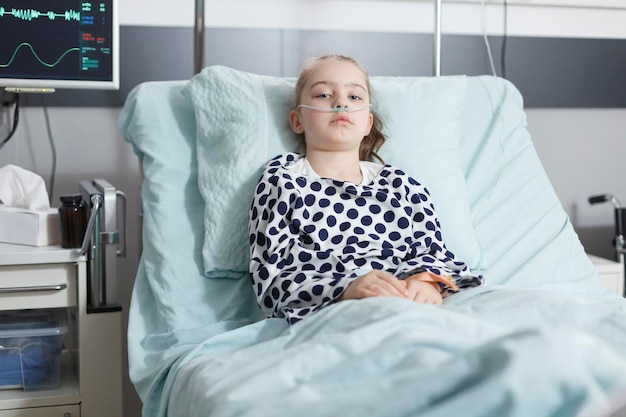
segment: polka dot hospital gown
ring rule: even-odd
[[[439,275],[449,276],[459,289],[481,285],[482,277],[472,274],[464,263],[457,261],[443,243],[438,220],[426,188],[400,170],[388,165],[384,165],[373,181],[366,185],[303,175],[290,171],[289,166],[303,157],[295,152],[275,157],[268,163],[256,188],[251,208],[249,225],[251,253],[250,276],[260,306],[267,316],[284,317],[292,324],[330,304],[340,296],[354,279],[372,270],[386,270],[401,279],[423,270]],[[440,283],[444,292],[453,290]]]

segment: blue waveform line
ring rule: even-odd
[[[80,12],[71,9],[61,13],[56,13],[53,11],[44,12],[32,9],[17,9],[13,8],[9,11],[3,7],[0,6],[0,19],[6,16],[12,16],[15,18],[27,21],[31,21],[35,19],[39,19],[41,17],[46,17],[50,20],[54,20],[58,18],[63,18],[67,21],[75,20],[76,21],[80,21]]]
[[[23,42],[16,48],[8,62],[4,64],[0,62],[0,68],[8,68],[13,62],[18,52],[22,47],[26,47],[30,49],[35,58],[43,65],[47,67],[52,68],[59,64],[60,61],[67,55],[72,52],[77,52],[80,50],[78,47],[70,48],[61,54],[61,55],[57,60],[52,63],[48,63],[42,60],[35,51],[33,47],[30,43]]]

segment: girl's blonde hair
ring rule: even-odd
[[[360,160],[367,161],[374,161],[375,158],[382,163],[384,163],[378,152],[384,143],[386,138],[382,132],[383,128],[382,122],[375,111],[371,110],[373,117],[373,123],[369,134],[364,137],[360,145],[359,154]],[[367,70],[354,59],[350,57],[338,54],[331,54],[318,57],[310,61],[304,68],[300,74],[295,86],[294,103],[294,109],[301,104],[301,98],[302,92],[306,84],[311,69],[315,64],[325,60],[332,59],[349,62],[353,64],[361,70],[365,77],[367,90],[370,96],[370,103],[372,100],[372,95],[369,77]]]

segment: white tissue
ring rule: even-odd
[[[50,210],[49,198],[44,180],[37,174],[14,165],[8,165],[0,168],[0,202],[6,206],[34,210]]]

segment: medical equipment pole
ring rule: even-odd
[[[626,207],[622,207],[620,201],[614,196],[610,194],[603,194],[601,195],[591,196],[588,200],[591,205],[606,202],[611,202],[614,207],[615,227],[615,242],[614,242],[616,254],[616,261],[620,263],[624,266],[624,276],[626,279],[626,264],[625,260],[626,248],[626,241],[624,228],[626,221]],[[626,293],[622,295],[626,296]]]
[[[435,0],[435,19],[434,42],[434,75],[438,78],[441,74],[441,27],[442,13],[441,8],[442,4],[442,0]]]
[[[195,5],[194,49],[194,74],[198,74],[204,66],[204,27],[205,29],[204,20],[204,0],[196,0]]]

